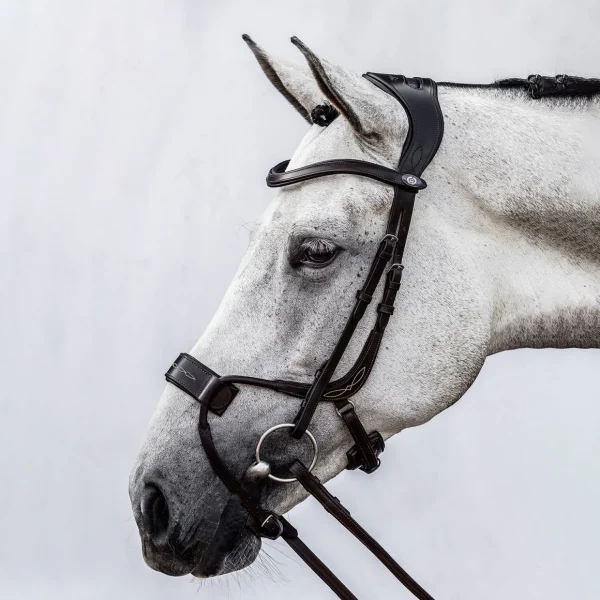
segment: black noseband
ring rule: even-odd
[[[385,329],[394,311],[394,304],[401,282],[403,267],[401,263],[409,229],[416,193],[427,186],[420,176],[437,152],[443,136],[443,118],[437,98],[437,84],[429,79],[369,73],[364,77],[400,102],[405,109],[409,122],[409,131],[403,147],[397,170],[369,162],[348,159],[330,160],[287,171],[288,161],[281,162],[268,173],[267,183],[271,188],[301,183],[322,176],[349,174],[366,177],[394,186],[394,194],[386,229],[363,285],[356,293],[356,301],[331,355],[318,371],[311,383],[282,380],[268,380],[244,376],[220,376],[188,354],[181,354],[166,374],[166,379],[200,402],[199,433],[202,445],[212,468],[231,493],[237,496],[251,517],[249,525],[258,536],[274,539],[281,536],[294,550],[331,588],[343,600],[356,600],[354,596],[337,578],[299,539],[296,531],[283,517],[263,508],[221,459],[212,438],[208,417],[209,411],[219,416],[223,414],[239,390],[236,384],[264,387],[302,400],[293,423],[280,425],[290,429],[293,437],[300,438],[305,434],[318,404],[323,401],[332,402],[356,443],[347,452],[348,468],[372,473],[380,466],[379,456],[384,448],[383,437],[376,431],[367,433],[350,399],[365,385],[377,356]],[[393,559],[387,552],[354,521],[338,499],[332,496],[301,462],[295,461],[290,468],[291,475],[355,536],[420,600],[434,600]],[[382,279],[385,279],[374,325],[355,363],[344,376],[332,381],[333,375],[354,333]],[[270,475],[269,465],[260,461],[255,467],[253,476],[277,478]],[[318,450],[313,436],[315,456]]]
[[[182,352],[165,375],[166,379],[190,395],[199,402],[206,403],[208,408],[214,413],[220,416],[225,412],[239,390],[235,385],[225,382],[213,371],[188,354]]]

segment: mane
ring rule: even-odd
[[[533,99],[545,98],[590,97],[600,94],[600,79],[594,78],[585,78],[569,75],[543,76],[537,75],[530,75],[527,79],[513,78],[498,80],[489,84],[481,84],[446,82],[438,82],[438,86],[459,88],[502,90],[523,90]]]

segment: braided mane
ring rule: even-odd
[[[514,78],[502,79],[489,84],[475,84],[448,82],[439,82],[438,85],[451,87],[493,89],[523,89],[534,99],[546,97],[591,96],[600,93],[600,78],[585,78],[567,75],[543,76],[535,74],[530,76],[526,79]]]

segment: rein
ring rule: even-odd
[[[250,515],[247,525],[257,536],[272,539],[282,537],[312,570],[343,600],[356,600],[355,596],[300,539],[296,530],[284,517],[262,507],[244,484],[244,479],[260,480],[268,477],[279,482],[299,482],[326,510],[371,551],[418,600],[434,600],[351,516],[349,511],[322,484],[310,471],[317,461],[317,442],[308,429],[318,404],[323,401],[332,402],[353,438],[354,446],[347,451],[347,468],[372,473],[380,466],[380,455],[384,449],[383,437],[376,431],[367,433],[350,398],[364,386],[375,362],[386,327],[393,313],[396,296],[401,284],[403,268],[402,260],[417,192],[427,186],[420,176],[436,154],[443,136],[443,118],[437,96],[437,84],[431,79],[368,73],[364,77],[401,103],[408,117],[409,130],[396,170],[365,161],[345,159],[324,161],[286,172],[289,161],[281,162],[269,171],[266,184],[271,188],[297,184],[322,176],[349,174],[367,177],[394,186],[394,194],[386,229],[363,285],[357,292],[355,305],[328,360],[319,368],[311,384],[285,380],[269,380],[238,375],[220,376],[189,354],[180,354],[166,374],[166,379],[190,395],[200,403],[198,430],[202,446],[215,473]],[[220,457],[213,440],[209,422],[209,412],[221,417],[240,390],[236,384],[264,387],[300,399],[301,403],[293,423],[280,424],[267,430],[259,440],[256,451],[256,463],[250,466],[242,480],[238,480]],[[281,428],[289,429],[293,438],[300,439],[306,434],[313,444],[314,457],[309,468],[296,459],[289,468],[291,478],[282,479],[271,474],[269,465],[260,459],[260,449],[264,439],[274,431]],[[374,325],[355,363],[345,375],[332,381],[333,375],[384,274],[385,282]]]

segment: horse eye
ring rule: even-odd
[[[296,265],[301,264],[315,268],[323,267],[333,262],[338,253],[338,247],[333,243],[327,240],[315,239],[310,239],[303,242],[296,253],[296,257],[293,261]]]

